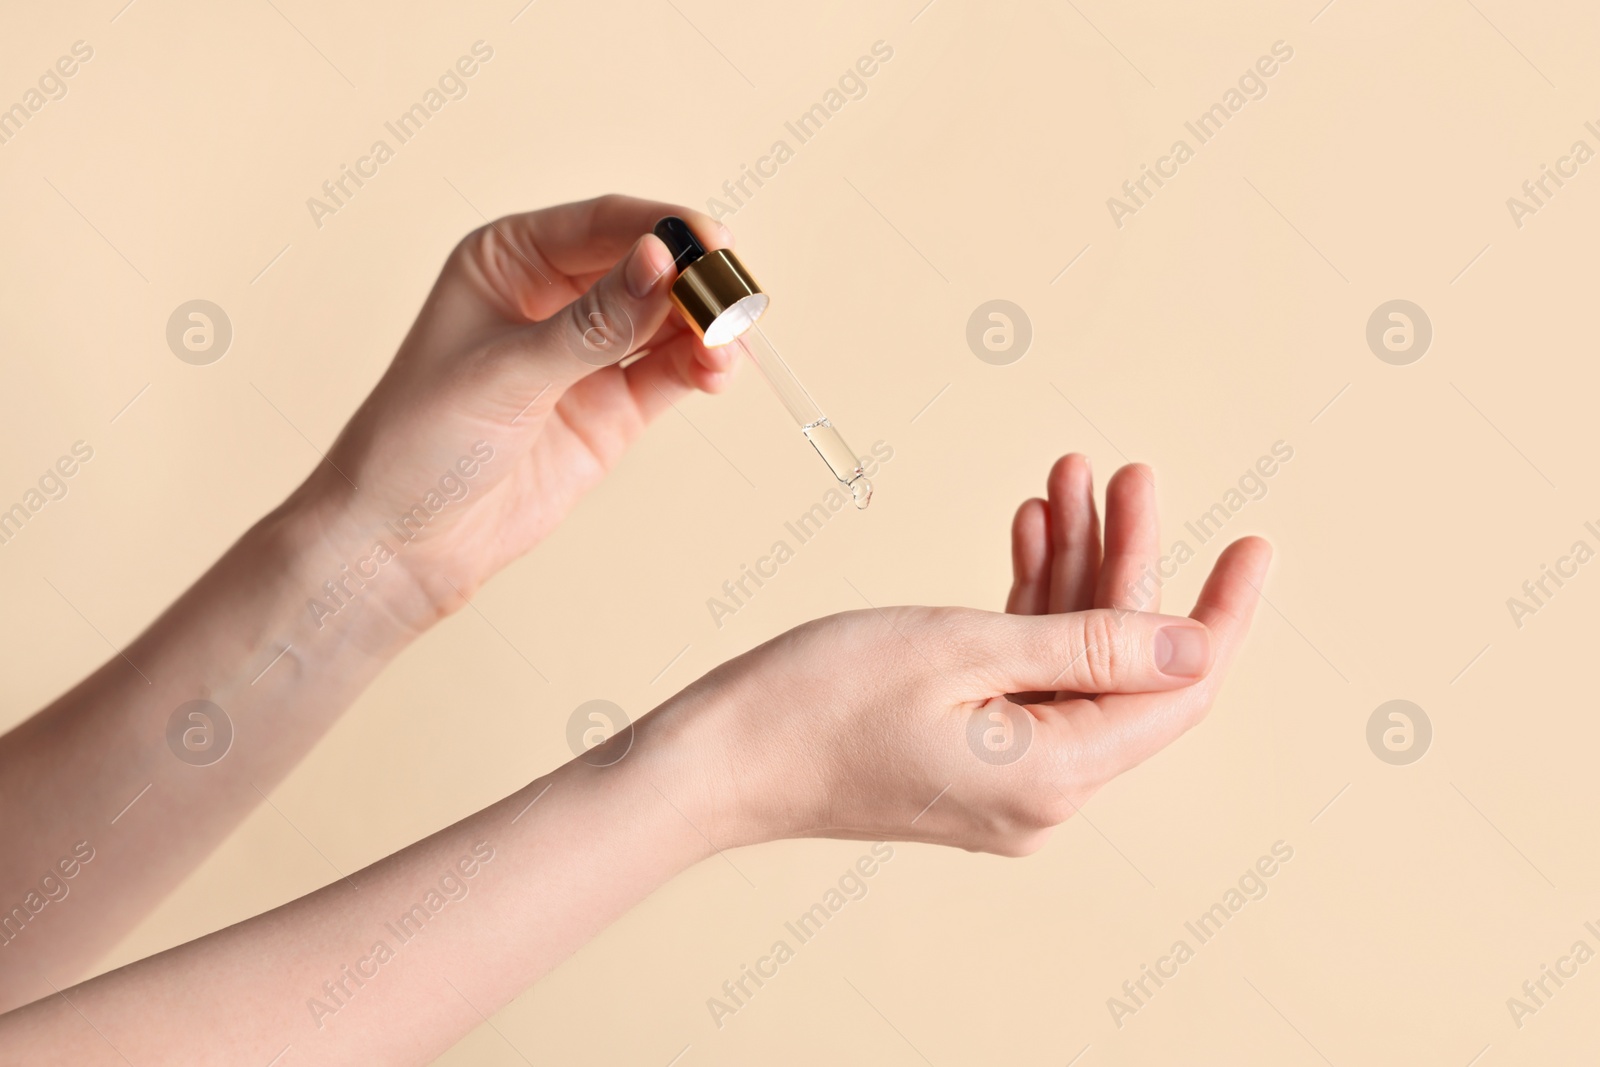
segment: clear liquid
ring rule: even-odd
[[[873,488],[855,454],[827,418],[823,418],[802,427],[802,431],[838,481],[849,489],[856,509],[865,509],[871,501]]]
[[[838,481],[850,490],[856,508],[865,509],[870,502],[873,488],[856,456],[800,382],[760,326],[758,323],[734,341],[759,367],[780,400]]]

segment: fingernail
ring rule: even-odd
[[[1205,628],[1198,626],[1166,626],[1156,631],[1154,639],[1154,656],[1157,669],[1167,675],[1192,678],[1201,676],[1208,667],[1210,658],[1209,633]]]
[[[648,295],[660,279],[672,265],[672,257],[663,243],[652,235],[648,235],[636,246],[625,272],[627,288],[634,298],[641,299]]]

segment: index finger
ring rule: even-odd
[[[684,206],[610,193],[590,200],[559,205],[499,219],[493,225],[498,232],[536,262],[541,260],[571,279],[608,271],[642,234],[649,233],[661,218],[672,214],[683,218],[708,249],[732,246],[732,232],[706,214]]]

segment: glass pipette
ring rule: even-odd
[[[656,225],[654,233],[666,244],[680,273],[672,288],[673,301],[709,348],[733,343],[749,355],[834,477],[849,490],[858,510],[868,507],[873,489],[857,456],[808,393],[757,322],[771,302],[730,249],[706,250],[682,219],[669,215]]]

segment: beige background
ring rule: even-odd
[[[1599,16],[1576,5],[1493,1],[1179,4],[904,2],[761,5],[712,0],[371,5],[96,0],[12,9],[0,45],[6,104],[80,38],[95,56],[0,154],[0,326],[6,418],[0,421],[0,498],[9,506],[78,438],[96,457],[0,556],[0,641],[6,664],[0,727],[19,720],[102,660],[129,639],[309,468],[383,368],[450,245],[483,217],[619,190],[702,205],[880,39],[895,57],[732,218],[745,259],[775,297],[769,331],[852,443],[894,447],[870,512],[841,515],[720,631],[704,603],[828,488],[827,477],[752,368],[726,397],[695,398],[667,417],[543,547],[490,584],[474,612],[459,614],[394,664],[259,812],[103,965],[114,966],[300,895],[489,802],[567,758],[565,720],[583,700],[609,698],[637,715],[723,659],[810,617],[875,601],[999,605],[1008,580],[1007,521],[1062,451],[1087,451],[1102,478],[1127,457],[1155,465],[1171,541],[1280,439],[1295,455],[1226,529],[1269,535],[1279,552],[1251,641],[1210,720],[1168,752],[1106,789],[1037,856],[1021,863],[905,845],[852,905],[719,1031],[704,1005],[863,851],[848,841],[772,844],[701,866],[669,885],[444,1057],[447,1065],[537,1063],[1544,1064],[1594,1050],[1600,963],[1590,963],[1519,1030],[1505,1002],[1600,919],[1591,614],[1600,599],[1600,566],[1587,567],[1519,631],[1505,602],[1600,518],[1590,436],[1594,407],[1591,236],[1600,217],[1600,163],[1590,163],[1519,230],[1504,202],[1600,118]],[[480,38],[495,54],[455,101],[319,231],[304,202]],[[1105,1003],[1279,839],[1295,854],[1254,901],[1119,1030]],[[1295,58],[1121,230],[1104,203],[1280,39]],[[173,358],[162,335],[173,307],[200,296],[225,307],[236,333],[226,359],[198,368]],[[1391,298],[1415,300],[1433,320],[1433,347],[1409,367],[1380,363],[1363,339],[1368,314]],[[1419,703],[1435,728],[1431,750],[1411,766],[1387,766],[1366,745],[1367,717],[1392,697]],[[1026,308],[1035,340],[1012,366],[980,363],[963,338],[969,313],[994,297]],[[1218,541],[1169,585],[1169,604],[1188,606]]]

